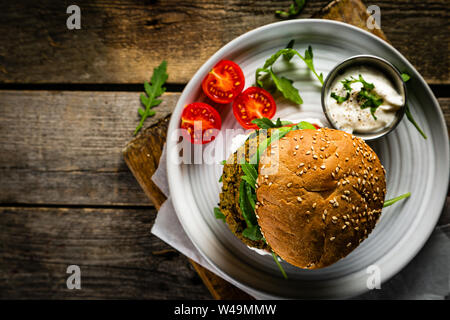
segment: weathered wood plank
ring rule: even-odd
[[[49,204],[63,205],[67,204],[88,205],[149,205],[150,202],[126,166],[122,156],[122,150],[131,137],[138,120],[136,111],[139,105],[139,93],[121,92],[112,93],[103,92],[0,91],[0,203]],[[170,114],[179,95],[175,93],[166,93],[163,98],[164,102],[159,106],[156,116],[148,120],[147,126]],[[439,98],[446,119],[447,125],[450,129],[450,98]]]
[[[157,209],[159,209],[166,199],[164,195],[151,179],[158,167],[164,144],[166,140],[168,124],[170,119],[166,117],[145,130],[138,136],[129,143],[123,151],[123,155],[126,163],[141,187]],[[189,260],[212,295],[215,299],[226,300],[236,300],[238,299],[247,300],[252,298],[250,296],[232,285],[220,277],[198,264],[193,260]]]
[[[75,298],[132,299],[210,299],[209,293],[187,259],[150,233],[156,214],[155,209],[87,209],[65,208],[32,208],[2,207],[0,213],[0,297],[9,299],[42,298],[58,299]],[[68,290],[66,286],[67,274],[67,267],[74,264],[81,268],[81,290]]]
[[[167,137],[167,132],[170,116],[167,116],[145,130],[139,135],[128,143],[126,147],[122,151],[124,159],[128,167],[145,193],[149,198],[158,211],[167,198],[166,197],[152,180],[151,177],[156,171],[159,165],[160,160]]]
[[[0,9],[0,82],[7,83],[140,83],[149,77],[150,71],[164,59],[168,60],[169,81],[173,83],[186,83],[205,60],[226,43],[245,32],[269,23],[279,21],[274,14],[274,10],[287,8],[292,1],[248,0],[140,1],[129,0],[111,1],[76,1],[81,9],[81,30],[67,30],[66,25],[68,3],[48,0],[42,1],[23,0],[19,1],[1,1]],[[381,27],[392,44],[412,62],[429,83],[450,84],[449,68],[450,24],[447,0],[380,0],[375,3],[381,8]],[[329,0],[309,1],[299,18],[310,17],[329,2]]]
[[[449,136],[450,136],[450,98],[438,98],[438,101],[443,112]],[[450,193],[450,188],[449,191]]]
[[[359,0],[334,0],[315,14],[314,13],[313,18],[318,18],[327,19],[344,22],[348,23],[363,29],[370,32],[387,41],[386,35],[384,33],[380,28],[376,28],[368,29],[367,22],[370,16],[365,5]]]
[[[132,133],[138,122],[137,109],[139,105],[139,93],[75,92],[9,91],[0,91],[0,203],[11,203],[77,204],[82,205],[149,205],[150,203],[124,163],[121,152],[126,143],[132,138]],[[166,93],[155,117],[147,119],[146,126],[170,114],[175,104],[179,94]]]
[[[136,209],[119,209],[36,208],[4,207],[0,209],[0,295],[0,299],[25,299],[29,298],[66,299],[75,298],[98,299],[211,299],[210,295],[191,265],[185,257],[149,233],[156,214],[156,210]],[[81,290],[68,290],[66,286],[67,266],[74,264],[81,267]],[[449,217],[447,212],[446,218],[442,217],[448,226]]]

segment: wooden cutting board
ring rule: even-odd
[[[166,138],[168,124],[170,119],[169,115],[152,126],[142,131],[139,135],[129,142],[123,151],[123,155],[126,163],[141,186],[156,208],[159,209],[166,198],[156,185],[152,182],[151,177],[158,167],[159,161]],[[379,29],[367,30],[366,23],[369,15],[365,6],[360,0],[337,0],[330,3],[314,15],[313,17],[340,21],[348,23],[369,31],[383,39],[386,40],[384,33]],[[249,295],[234,286],[191,260],[189,260],[211,293],[214,299],[253,299]]]

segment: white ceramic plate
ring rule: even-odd
[[[179,220],[190,239],[206,259],[218,269],[221,276],[239,287],[248,289],[262,298],[343,298],[360,294],[367,290],[368,266],[375,265],[379,267],[382,281],[386,281],[399,271],[416,255],[430,235],[442,210],[449,180],[449,141],[443,116],[437,101],[421,76],[401,54],[387,43],[367,32],[347,24],[332,21],[311,19],[287,21],[264,26],[247,33],[230,42],[210,58],[197,72],[185,88],[178,102],[169,126],[167,167],[170,191]],[[210,69],[221,59],[231,59],[240,65],[246,78],[246,87],[253,85],[256,68],[262,66],[267,58],[279,49],[284,48],[291,39],[296,39],[295,48],[303,53],[309,44],[313,47],[316,70],[326,75],[339,62],[353,55],[370,54],[383,57],[411,76],[408,86],[408,102],[416,119],[429,138],[425,141],[416,130],[405,118],[396,130],[383,139],[370,143],[379,156],[387,171],[387,199],[409,191],[413,194],[409,199],[383,210],[382,217],[370,237],[348,256],[329,267],[318,270],[301,270],[284,262],[283,265],[289,277],[288,281],[284,280],[270,256],[262,256],[250,250],[230,232],[226,225],[214,218],[213,209],[218,203],[221,186],[218,182],[222,169],[220,164],[183,165],[172,162],[176,142],[170,134],[179,127],[181,111],[187,103],[204,100],[201,90],[201,81]],[[295,71],[302,78],[294,84],[300,91],[305,104],[296,107],[277,101],[278,109],[276,117],[289,118],[320,118],[326,123],[320,103],[320,85],[305,68]],[[223,120],[223,129],[239,127],[228,107],[221,113]]]

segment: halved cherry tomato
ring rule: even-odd
[[[263,89],[258,87],[250,87],[240,94],[233,103],[233,112],[238,122],[246,129],[258,129],[258,126],[250,122],[257,118],[261,118],[265,117],[271,119],[275,115],[276,109],[276,104],[270,93]]]
[[[221,128],[221,118],[218,112],[208,104],[199,102],[188,104],[183,110],[181,116],[181,128],[187,130],[183,133],[186,137],[186,138],[191,140],[191,143],[198,144],[204,144],[213,141],[218,132]]]
[[[241,68],[234,62],[227,60],[222,60],[213,67],[213,68],[203,80],[202,83],[202,89],[207,96],[216,103],[225,104],[229,103],[235,99],[237,95],[241,92],[245,84],[245,79]]]

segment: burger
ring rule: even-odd
[[[237,151],[231,155],[224,165],[222,179],[223,184],[218,211],[232,232],[249,247],[263,250],[279,257],[291,264],[302,269],[317,269],[331,265],[346,256],[364,240],[374,228],[381,214],[386,193],[385,171],[377,155],[363,140],[343,131],[325,128],[316,129],[307,123],[301,123],[290,127],[271,128],[255,131]],[[260,137],[263,130],[267,136],[264,140]]]

